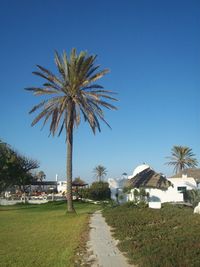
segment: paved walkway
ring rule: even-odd
[[[87,244],[88,250],[90,254],[89,258],[90,258],[91,263],[93,261],[91,264],[92,267],[129,267],[134,266],[128,264],[126,259],[116,246],[117,245],[117,241],[113,239],[111,235],[110,228],[105,221],[105,220],[100,211],[98,211],[93,214],[91,218],[90,225],[91,229],[89,238],[90,238]]]

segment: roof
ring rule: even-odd
[[[168,187],[172,185],[172,183],[165,178],[162,174],[157,173],[153,170],[151,168],[147,168],[142,171],[134,176],[134,177],[130,179],[130,183],[133,187],[140,188],[138,187],[154,188],[166,190]]]
[[[76,186],[79,187],[89,185],[87,183],[81,182],[72,182],[72,186]]]
[[[200,181],[200,168],[190,168],[186,169],[176,174],[169,178],[182,178],[182,175],[187,175],[189,177],[193,177],[196,181]]]

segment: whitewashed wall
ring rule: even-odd
[[[171,187],[169,187],[168,190],[164,190],[158,189],[148,188],[144,190],[149,193],[149,200],[152,202],[159,202],[163,203],[168,202],[182,202],[183,200],[183,193],[179,192],[175,189]],[[129,201],[134,201],[134,189],[132,189],[130,194],[128,194],[128,197]]]

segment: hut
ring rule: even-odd
[[[132,189],[131,189],[129,194],[128,195],[128,200],[130,201],[134,201],[135,199],[134,193],[135,189],[144,189],[146,193],[148,196],[148,202],[158,202],[162,203],[167,202],[183,202],[184,200],[183,196],[183,192],[179,191],[174,185],[172,179],[167,179],[164,175],[153,170],[149,165],[143,164],[141,165],[140,165],[133,171],[133,175],[128,177],[129,179],[129,184]]]

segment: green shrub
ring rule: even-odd
[[[83,189],[79,189],[79,195],[81,198],[88,199],[90,194],[90,192],[89,188],[81,188]]]
[[[188,207],[165,204],[163,206],[160,210],[156,210],[143,207],[134,204],[134,202],[130,202],[112,209],[107,209],[103,211],[103,214],[106,218],[107,223],[112,226],[116,239],[120,240],[119,247],[121,251],[125,252],[133,264],[143,267],[188,267],[193,266],[200,267],[200,216],[193,213],[193,208]]]
[[[110,192],[109,184],[106,182],[105,182],[99,181],[101,182],[96,182],[92,183],[92,185],[88,188],[81,189],[79,192],[79,195],[83,198],[85,198],[95,200],[109,200],[111,195],[111,190]]]
[[[93,200],[103,200],[110,199],[111,193],[109,186],[110,185],[106,182],[105,182],[99,181],[101,182],[96,182],[92,183],[92,184],[89,189],[89,198]]]
[[[129,201],[125,203],[124,206],[128,208],[135,207],[137,206],[137,203],[134,201]]]
[[[200,190],[186,190],[188,191],[184,192],[184,199],[192,204],[193,207],[197,206],[200,201]]]

